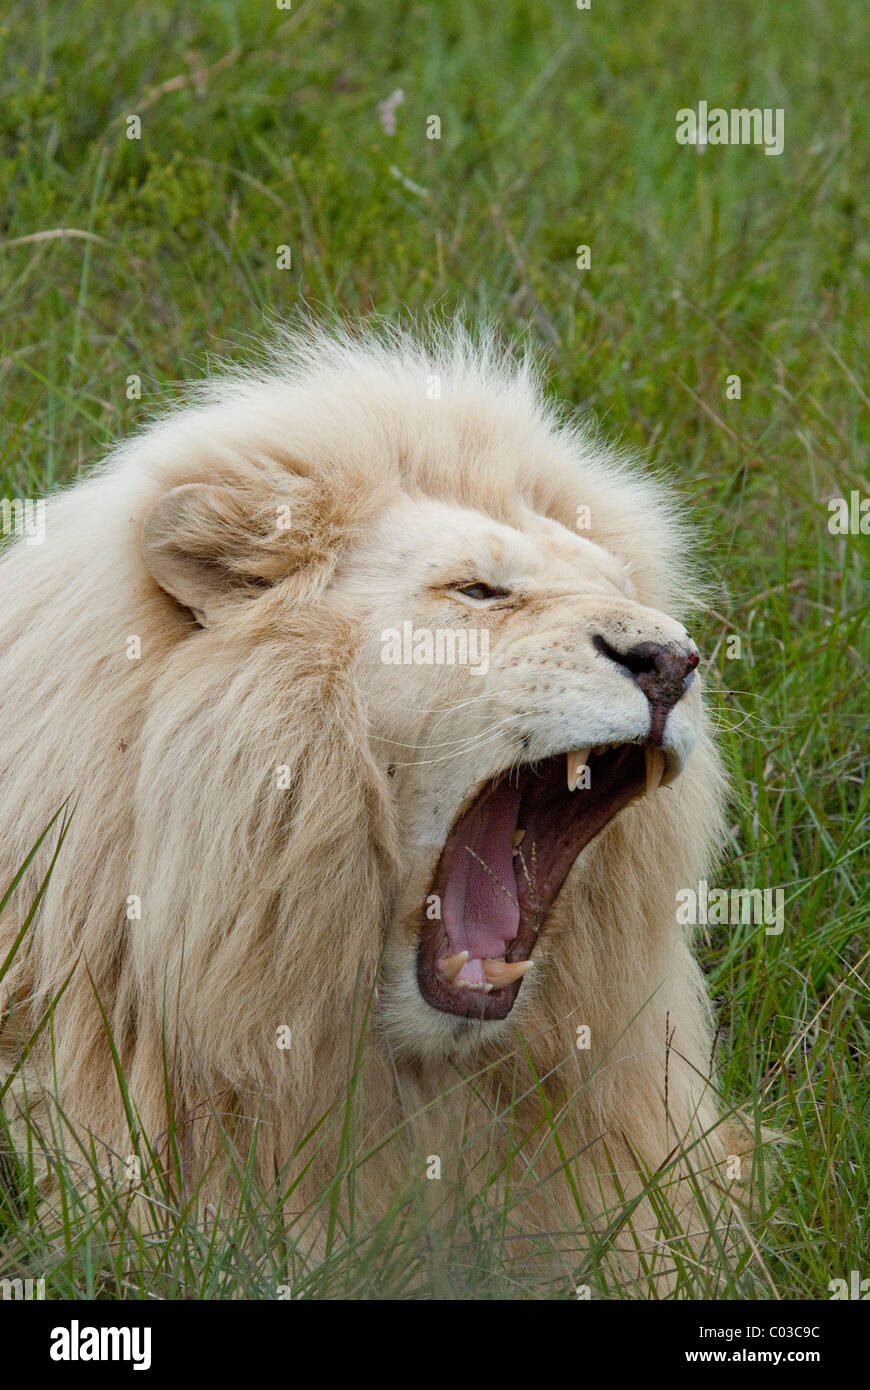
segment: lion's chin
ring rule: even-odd
[[[673,779],[678,773],[665,751],[648,743],[626,743],[597,750],[584,749],[515,767],[486,783],[455,822],[442,851],[429,893],[440,903],[440,919],[424,921],[419,934],[416,965],[417,984],[423,1000],[437,1010],[462,1018],[488,1021],[507,1018],[518,996],[524,975],[534,966],[533,951],[552,907],[578,855],[611,819],[628,804]]]

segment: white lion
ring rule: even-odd
[[[677,889],[702,877],[719,839],[724,779],[703,711],[697,650],[680,619],[693,601],[688,532],[662,486],[546,404],[534,366],[457,330],[439,331],[424,346],[405,333],[333,336],[313,329],[282,341],[269,371],[218,382],[120,448],[91,477],[49,500],[44,545],[13,544],[1,562],[0,876],[8,883],[63,800],[74,809],[41,905],[5,982],[14,1011],[0,1044],[6,1074],[15,1066],[15,1035],[27,1035],[70,978],[20,1077],[56,1095],[69,1121],[95,1138],[108,1166],[149,1142],[167,1165],[170,1103],[187,1173],[211,1200],[226,1176],[222,1130],[244,1151],[258,1118],[255,1176],[266,1187],[280,1171],[300,1176],[290,1207],[314,1204],[346,1160],[348,1093],[367,1160],[357,1201],[373,1213],[435,1153],[455,1179],[478,1184],[501,1163],[500,1190],[512,1183],[511,1228],[532,1238],[557,1226],[578,1249],[579,1205],[600,1232],[602,1208],[629,1213],[612,1248],[650,1251],[699,1221],[699,1194],[722,1191],[718,1167],[739,1141],[718,1119],[705,984],[674,913]],[[53,852],[49,835],[0,920],[0,961],[20,929]],[[673,1226],[639,1193],[659,1167]],[[110,1031],[130,1092],[126,1110],[109,1042]]]

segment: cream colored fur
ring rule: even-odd
[[[709,1130],[667,1183],[683,1229],[701,1226],[687,1170],[709,1170],[735,1147],[734,1131],[717,1128],[705,984],[675,917],[675,892],[702,877],[719,840],[723,778],[700,702],[700,681],[669,717],[667,741],[678,779],[620,814],[578,858],[506,1022],[471,1025],[424,1004],[413,977],[415,933],[444,837],[473,789],[505,767],[568,748],[644,736],[645,697],[591,650],[593,630],[667,641],[693,602],[686,533],[661,486],[553,412],[530,365],[451,329],[421,346],[404,334],[358,338],[307,332],[278,344],[271,371],[219,382],[117,450],[93,476],[49,500],[43,546],[12,545],[1,562],[0,886],[7,883],[60,803],[70,797],[73,816],[31,935],[6,981],[20,1032],[32,1027],[72,969],[54,1021],[29,1061],[75,1125],[93,1134],[108,1168],[135,1152],[95,994],[109,1018],[141,1127],[157,1147],[167,1130],[164,1052],[189,1180],[211,1167],[202,1193],[217,1195],[225,1171],[212,1112],[222,1115],[243,1151],[258,1116],[257,1179],[312,1163],[287,1206],[297,1212],[323,1190],[341,1164],[347,1076],[358,1069],[354,1140],[366,1152],[398,1125],[400,1135],[360,1169],[356,1203],[376,1214],[432,1154],[472,1184],[511,1147],[512,1226],[524,1234],[580,1227],[553,1135],[540,1121],[545,1094],[589,1214],[639,1189],[638,1165],[653,1169]],[[491,634],[490,670],[384,665],[381,633],[410,619],[418,626],[487,625]],[[0,919],[0,960],[21,924],[51,854],[50,840]],[[441,586],[478,579],[512,587],[522,598],[508,613],[487,613]],[[631,1220],[646,1250],[665,1235],[645,1202]],[[294,1161],[302,1137],[326,1114],[327,1121]],[[591,1028],[591,1049],[577,1049],[577,1026]],[[127,920],[130,895],[141,899],[141,920]],[[592,528],[577,530],[578,508],[587,506]],[[14,1060],[8,1027],[0,1072]],[[493,1121],[521,1094],[513,1117]]]

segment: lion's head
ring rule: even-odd
[[[701,709],[697,648],[669,609],[682,583],[678,532],[656,486],[547,410],[528,363],[512,363],[459,337],[433,359],[405,340],[399,349],[323,342],[296,381],[227,388],[211,414],[194,421],[208,473],[188,448],[186,478],[173,473],[144,520],[143,550],[152,579],[205,630],[184,634],[189,649],[172,678],[243,644],[249,664],[270,653],[269,684],[307,661],[348,689],[338,704],[351,728],[327,724],[322,739],[350,743],[344,775],[321,788],[325,801],[364,796],[393,827],[392,874],[383,890],[387,919],[382,946],[379,1011],[399,1052],[439,1056],[498,1036],[505,1020],[525,1014],[548,987],[538,943],[554,926],[553,908],[569,875],[583,876],[586,847],[618,814],[644,796],[653,797],[638,826],[649,826],[658,797],[681,776],[697,739]],[[346,804],[334,808],[336,836],[349,814],[368,814]],[[335,870],[353,881],[355,868],[346,863]]]

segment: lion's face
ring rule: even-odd
[[[528,508],[520,508],[508,526],[476,511],[438,501],[404,499],[391,506],[340,576],[336,588],[364,614],[360,674],[375,755],[388,766],[403,844],[404,867],[385,964],[382,1007],[398,1043],[426,1054],[447,1052],[470,1036],[497,1032],[500,1023],[534,996],[535,946],[568,875],[583,872],[578,857],[594,836],[630,802],[674,781],[684,769],[698,732],[701,705],[696,648],[679,622],[638,603],[627,564],[592,542]]]

